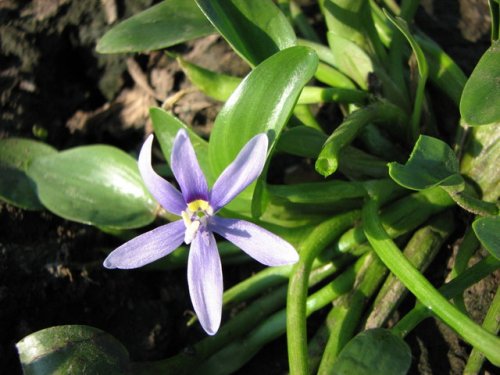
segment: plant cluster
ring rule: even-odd
[[[454,60],[412,22],[419,3],[414,0],[319,0],[326,35],[317,35],[295,0],[166,0],[113,27],[96,45],[99,53],[145,52],[162,49],[218,32],[251,69],[244,79],[208,70],[170,52],[196,87],[205,94],[224,103],[207,141],[195,133],[191,127],[160,107],[149,110],[155,135],[171,169],[161,177],[151,167],[152,136],[145,142],[138,162],[124,151],[107,145],[92,145],[61,151],[34,140],[13,138],[0,140],[0,199],[27,210],[46,209],[66,219],[96,226],[111,234],[144,227],[159,219],[170,222],[131,240],[110,254],[103,265],[109,268],[135,268],[153,262],[177,249],[187,266],[191,298],[200,323],[210,335],[193,345],[193,351],[155,362],[130,363],[126,349],[109,334],[88,326],[57,326],[31,334],[17,344],[25,373],[61,373],[76,368],[94,373],[173,373],[228,374],[237,371],[267,343],[286,333],[290,374],[405,374],[411,365],[411,352],[404,338],[426,318],[439,318],[473,348],[465,372],[478,374],[485,359],[500,367],[500,292],[496,294],[481,326],[469,317],[462,297],[465,290],[500,268],[500,217],[498,212],[500,139],[500,1],[490,0],[492,43],[468,78]],[[321,179],[291,184],[270,184],[267,175],[273,171],[272,160],[283,153],[305,159]],[[222,273],[213,231],[225,238],[218,245],[222,262],[246,263],[253,260],[239,252],[239,247],[260,262],[277,267],[266,268],[222,292]],[[423,273],[450,240],[461,239],[447,283],[435,288]],[[428,87],[433,86],[452,101],[461,121],[452,129],[443,127],[434,110]],[[343,117],[337,127],[322,123],[315,114],[319,104],[337,105]],[[409,291],[417,298],[416,306],[391,326],[386,324]],[[330,310],[316,333],[306,331],[308,319],[321,309]],[[471,267],[468,260],[482,247],[489,254]],[[231,318],[220,313],[237,305],[243,306]],[[179,184],[181,193],[163,177]]]

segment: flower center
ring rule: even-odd
[[[182,218],[184,222],[186,228],[184,240],[185,244],[190,244],[195,237],[199,229],[200,225],[206,225],[207,217],[213,216],[213,210],[209,203],[204,200],[199,199],[191,202],[187,204],[186,210],[181,212]]]

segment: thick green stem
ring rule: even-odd
[[[491,256],[488,256],[470,268],[465,271],[450,282],[441,287],[439,291],[445,298],[449,299],[454,298],[465,291],[468,288],[493,272],[500,267],[500,261]],[[420,322],[429,317],[432,316],[432,312],[420,303],[417,303],[415,307],[399,321],[393,329],[393,333],[403,337],[413,330]]]
[[[412,237],[404,249],[404,254],[408,259],[420,272],[424,272],[436,256],[444,242],[453,231],[455,226],[451,212],[445,212],[432,221],[429,225],[418,230]],[[365,329],[377,328],[383,325],[400,302],[404,297],[407,291],[404,285],[391,273],[387,278],[376,298],[373,304],[373,308],[365,323]]]
[[[500,366],[500,353],[497,349],[500,345],[500,339],[483,329],[462,313],[440,294],[424,276],[414,268],[386,233],[380,221],[377,211],[378,207],[375,201],[369,200],[363,210],[363,219],[366,237],[380,258],[386,265],[405,285],[417,298],[421,303],[429,308],[437,316],[464,338],[468,342],[483,352],[492,363]]]
[[[320,224],[308,237],[304,242],[299,250],[300,255],[300,259],[294,267],[293,273],[290,279],[287,300],[287,335],[288,349],[289,353],[294,354],[289,356],[289,360],[290,370],[292,374],[308,374],[307,338],[306,323],[306,304],[309,274],[314,260],[325,247],[334,240],[356,220],[360,215],[359,211],[353,211],[335,217]]]

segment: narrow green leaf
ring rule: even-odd
[[[56,153],[55,149],[48,145],[34,140],[18,138],[7,138],[0,141],[0,199],[21,208],[31,210],[35,210],[44,209],[37,196],[34,182],[31,179],[26,173],[32,161],[39,157],[41,157]]]
[[[226,101],[241,82],[241,78],[211,71],[197,65],[191,63],[181,58],[176,58],[181,67],[193,84],[205,94],[217,100]],[[298,104],[311,104],[324,102],[353,103],[361,103],[368,99],[369,94],[360,90],[356,90],[351,81],[351,88],[339,87],[317,87],[305,86],[298,100]],[[349,81],[345,76],[345,80]]]
[[[16,344],[23,370],[25,375],[43,375],[50,374],[54,375],[75,374],[98,374],[117,375],[127,373],[129,366],[129,356],[122,344],[113,337],[105,332],[89,326],[79,325],[67,325],[48,328],[28,335]]]
[[[206,19],[193,0],[166,0],[118,24],[108,31],[99,41],[96,47],[98,53],[112,53],[141,52],[161,49],[216,32]]]
[[[475,126],[491,124],[500,122],[500,40],[496,40],[492,45],[484,54],[476,66],[465,86],[460,104],[460,113],[464,120],[471,126]]]
[[[443,51],[441,47],[432,40],[426,36],[417,34],[415,37],[425,54],[428,64],[430,81],[435,85],[453,100],[456,105],[459,106],[460,100],[467,78],[456,62],[447,54]]]
[[[255,66],[267,58],[279,51],[295,45],[296,37],[292,27],[280,9],[270,0],[196,0],[197,4],[209,20],[239,55],[251,65]]]
[[[153,128],[160,145],[165,158],[170,166],[170,160],[174,139],[180,129],[185,129],[188,133],[193,146],[201,168],[205,175],[209,183],[213,183],[215,180],[210,168],[208,156],[208,142],[199,136],[190,128],[177,118],[168,112],[160,108],[154,107],[150,109],[150,116],[153,124]]]
[[[385,10],[385,14],[392,23],[398,28],[408,41],[412,49],[417,61],[419,76],[418,82],[415,95],[415,100],[412,113],[412,124],[411,129],[413,140],[417,137],[420,132],[420,122],[425,92],[425,87],[428,76],[428,66],[426,58],[421,48],[410,31],[407,22],[402,18],[398,17],[394,17]]]
[[[54,213],[67,219],[98,226],[117,228],[132,228],[144,226],[152,222],[158,205],[147,191],[139,174],[136,160],[119,149],[110,146],[100,145],[93,145],[74,148],[60,153],[35,159],[29,168],[28,175],[35,181],[39,198],[45,207]]]
[[[481,243],[488,252],[497,259],[500,260],[500,216],[495,216],[493,217],[483,217],[478,219],[473,222],[472,226],[475,233]]]
[[[368,88],[368,75],[374,71],[373,63],[371,58],[363,49],[353,42],[348,39],[330,32],[327,33],[328,42],[334,54],[338,69],[358,84],[362,89],[367,90]]]
[[[212,131],[209,146],[209,157],[213,175],[217,176],[231,163],[242,148],[254,135],[261,133],[267,133],[271,150],[273,148],[283,128],[291,114],[302,88],[313,75],[317,67],[318,59],[313,51],[305,47],[292,47],[275,54],[255,68],[238,87],[223,107],[216,120]],[[254,188],[251,186],[246,192],[246,197],[251,197]]]
[[[459,172],[459,167],[457,158],[452,149],[444,142],[435,138],[421,135],[417,141],[411,154],[409,159],[405,165],[394,162],[388,164],[390,177],[400,185],[413,190],[422,190],[436,186],[463,186],[464,182]]]
[[[193,84],[201,91],[205,94],[217,100],[226,101],[241,82],[242,78],[237,77],[211,71],[195,64],[189,62],[178,56],[177,60],[180,66]]]
[[[363,375],[403,375],[407,373],[411,364],[411,352],[409,347],[404,340],[385,329],[379,328],[361,332],[349,342],[340,353],[332,369],[332,374],[339,375],[348,375],[352,374]]]

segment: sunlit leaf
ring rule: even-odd
[[[463,185],[464,181],[460,175],[458,161],[452,149],[444,142],[438,139],[427,136],[420,136],[416,143],[408,161],[404,166],[395,162],[389,164],[389,173],[392,179],[402,186],[415,190],[421,190],[436,186],[448,186]]]
[[[319,59],[313,51],[305,47],[292,47],[275,54],[255,68],[238,87],[223,107],[216,119],[209,143],[209,157],[213,175],[218,176],[235,157],[246,143],[255,135],[261,133],[267,133],[269,140],[269,147],[273,148],[275,143],[292,112],[301,90],[314,73]],[[250,197],[253,190],[252,185],[245,195]]]
[[[36,192],[35,185],[31,179],[26,173],[30,164],[34,159],[56,153],[55,149],[48,145],[34,140],[17,138],[7,138],[0,141],[0,199],[24,209],[33,210],[42,209],[43,207],[38,198]]]
[[[139,174],[136,160],[119,149],[110,146],[100,145],[93,145],[74,148],[60,153],[35,159],[29,168],[28,174],[35,182],[39,198],[45,207],[54,213],[67,219],[94,225],[117,228],[131,228],[144,226],[153,221],[157,204],[146,189]]]
[[[68,325],[48,328],[31,334],[16,344],[24,374],[29,375],[95,374],[115,375],[127,373],[129,362],[128,353],[121,343],[105,332],[89,326],[79,325]]]
[[[108,31],[98,42],[96,49],[98,53],[116,53],[149,51],[161,49],[216,32],[193,0],[166,0],[118,24]]]

